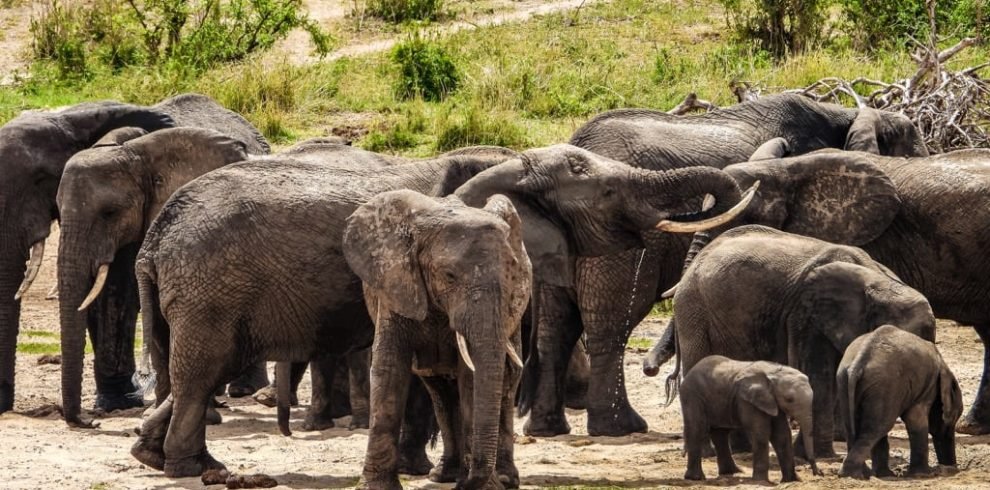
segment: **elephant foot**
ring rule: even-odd
[[[252,397],[256,402],[264,406],[274,408],[277,404],[277,386],[269,385],[254,393]],[[298,399],[297,394],[293,392],[294,393],[290,393],[290,406],[298,406]]]
[[[874,467],[873,472],[876,477],[881,478],[893,477],[896,475],[888,468],[884,467],[878,468]]]
[[[13,410],[14,400],[14,388],[12,383],[4,383],[0,385],[0,414]]]
[[[956,427],[956,432],[969,435],[981,435],[990,434],[990,422],[986,421],[989,417],[982,417],[981,414],[977,414],[975,410],[971,409],[964,418],[960,420]]]
[[[429,480],[435,483],[453,483],[457,481],[460,476],[461,470],[461,466],[457,461],[442,459],[440,463],[429,472]]]
[[[94,409],[108,413],[118,410],[123,410],[144,407],[145,404],[143,396],[143,392],[139,391],[128,393],[98,393],[96,399]]]
[[[416,476],[429,475],[434,467],[433,463],[429,459],[424,448],[414,449],[407,448],[407,449],[400,448],[397,469],[398,473],[403,474]]]
[[[923,477],[932,476],[933,472],[932,469],[927,466],[919,466],[915,467],[913,466],[908,468],[907,476],[914,477]]]
[[[65,415],[65,420],[68,426],[73,428],[96,429],[100,427],[100,423],[95,422],[93,418],[85,416],[80,413],[72,415],[72,414]]]
[[[592,436],[610,436],[615,437],[628,435],[634,433],[644,433],[648,431],[648,426],[644,419],[633,409],[627,406],[624,410],[620,410],[617,414],[615,411],[593,414],[589,410],[588,425],[588,434]]]
[[[229,384],[227,391],[228,395],[233,398],[237,398],[249,396],[266,387],[270,384],[265,363],[260,362],[248,368],[244,373]]]
[[[133,457],[143,464],[156,470],[160,471],[164,470],[165,464],[165,457],[161,442],[156,443],[142,439],[139,439],[131,448],[130,453]]]
[[[175,460],[165,459],[164,470],[165,476],[171,478],[197,477],[207,470],[226,470],[225,466],[211,456],[205,449],[201,454],[192,457]]]
[[[359,490],[402,490],[402,486],[400,483],[397,475],[393,475],[387,477],[377,476],[373,478],[362,477],[361,481],[357,484],[356,489]]]
[[[552,437],[571,433],[571,428],[566,419],[563,413],[553,415],[537,417],[534,412],[524,424],[523,431],[525,435],[537,437]]]
[[[221,414],[217,410],[216,406],[209,406],[206,411],[204,419],[206,425],[217,425],[221,424],[223,419]]]
[[[504,488],[511,489],[519,488],[520,484],[519,472],[515,465],[511,464],[503,467],[497,467],[496,471],[498,479],[502,484]]]
[[[815,441],[815,456],[817,459],[830,458],[836,458],[837,454],[834,449],[833,445],[831,441]],[[803,438],[800,431],[793,443],[794,453],[796,457],[800,458],[806,461],[810,460],[809,459],[803,442]]]
[[[307,413],[307,415],[302,426],[302,431],[318,431],[336,427],[335,426],[333,419],[324,415],[315,414],[311,413]]]
[[[505,487],[501,481],[493,471],[492,473],[486,476],[482,476],[474,474],[469,474],[468,478],[457,482],[455,486],[455,490],[477,490],[481,489],[486,490],[503,490]]]
[[[707,479],[704,474],[701,470],[695,471],[688,470],[685,474],[684,477],[685,480],[698,481],[703,481]]]
[[[742,473],[742,469],[740,468],[733,462],[731,467],[725,468],[719,468],[719,476],[730,476],[736,474]]]
[[[839,472],[839,476],[843,477],[867,480],[871,477],[872,473],[865,463],[855,464],[852,463],[848,461],[843,462],[842,466]]]
[[[370,425],[370,416],[367,414],[353,414],[351,418],[348,428],[350,430],[369,429]]]

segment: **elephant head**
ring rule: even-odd
[[[805,447],[812,448],[813,420],[813,392],[807,376],[795,369],[777,366],[770,363],[756,362],[752,368],[741,373],[740,388],[740,396],[760,410],[771,416],[776,416],[778,409],[797,421],[803,434]],[[818,470],[812,450],[807,459],[814,472],[818,475]]]
[[[954,375],[944,361],[940,359],[939,390],[935,402],[930,409],[929,418],[929,429],[938,461],[942,465],[956,466],[955,442],[954,438],[956,423],[962,414],[963,408],[961,390]]]
[[[101,325],[101,332],[115,332],[131,339],[138,304],[134,268],[136,253],[151,222],[174,191],[194,178],[219,167],[249,158],[245,144],[212,130],[182,127],[162,130],[145,135],[143,129],[125,128],[111,132],[92,148],[75,154],[66,164],[57,195],[61,226],[58,262],[58,280],[62,337],[63,398],[66,407],[78,407],[82,372],[83,349],[87,324]],[[110,346],[97,344],[97,350],[111,350]],[[128,339],[112,339],[119,343]]]
[[[439,199],[404,190],[380,194],[356,210],[349,218],[343,241],[344,254],[351,268],[363,280],[370,314],[380,328],[382,315],[395,314],[421,323],[433,312],[441,312],[446,318],[464,365],[474,371],[473,439],[470,451],[475,462],[483,462],[484,468],[472,466],[470,477],[486,478],[494,472],[502,401],[506,393],[504,383],[507,362],[521,369],[520,322],[529,300],[532,277],[530,262],[522,241],[522,225],[512,203],[502,195],[491,196],[482,209],[468,208],[455,197]],[[376,363],[390,355],[376,350],[373,355]],[[375,336],[390,334],[379,330]]]
[[[884,111],[864,107],[859,109],[858,114],[848,130],[844,149],[854,151],[860,151],[889,156],[914,157],[930,156],[928,150],[920,133],[914,124],[903,114]]]
[[[524,207],[528,213],[534,213],[553,223],[557,231],[565,236],[577,255],[596,256],[643,246],[640,232],[653,229],[664,231],[693,232],[723,225],[740,213],[753,197],[752,190],[742,195],[734,181],[722,171],[707,167],[695,167],[665,171],[653,171],[635,168],[570,145],[558,145],[524,152],[518,157],[482,172],[457,189],[455,195],[471,206],[481,206],[490,195],[501,193],[512,199],[517,208]],[[701,196],[712,195],[716,203],[706,211],[690,208]],[[527,228],[531,224],[525,216],[523,221]],[[539,234],[532,239],[541,240]]]
[[[139,127],[149,131],[174,126],[174,121],[166,114],[156,109],[112,102],[99,102],[82,104],[57,112],[25,112],[0,128],[0,240],[0,413],[11,409],[13,403],[15,346],[19,320],[20,300],[39,270],[44,252],[44,242],[50,231],[50,223],[59,217],[55,199],[65,163],[74,153],[91,146],[110,130],[126,126]],[[25,263],[31,258],[26,274]]]

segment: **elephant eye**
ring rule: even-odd
[[[118,209],[114,208],[107,208],[102,211],[101,214],[104,219],[111,219],[117,215],[119,211]]]
[[[605,189],[603,193],[603,197],[608,198],[609,198],[615,195],[615,193],[616,193],[614,189],[609,187]]]

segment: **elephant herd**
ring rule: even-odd
[[[499,147],[469,147],[418,161],[376,154],[330,138],[311,140],[275,154],[251,123],[205,96],[186,94],[147,107],[113,102],[87,103],[52,112],[26,112],[0,128],[0,413],[13,409],[15,352],[21,299],[39,272],[52,220],[59,221],[58,289],[61,330],[63,416],[72,427],[95,426],[80,405],[86,332],[93,343],[98,410],[138,407],[153,383],[156,401],[130,452],[137,460],[174,478],[225,468],[207,452],[205,424],[216,422],[213,397],[221,388],[238,397],[264,389],[277,400],[280,428],[288,433],[287,408],[307,362],[315,386],[305,429],[327,428],[348,402],[359,427],[371,411],[362,487],[400,488],[398,473],[422,474],[466,488],[516,488],[521,480],[513,459],[513,414],[528,415],[523,433],[549,437],[570,432],[564,406],[586,407],[589,435],[620,436],[648,429],[626,396],[622,357],[632,329],[665,297],[674,298],[674,315],[664,336],[642,363],[647,376],[675,357],[667,398],[682,397],[689,478],[703,478],[699,457],[711,440],[723,474],[738,472],[729,448],[753,447],[755,478],[766,479],[768,443],[776,449],[785,480],[795,479],[794,457],[832,456],[835,427],[845,427],[850,450],[842,475],[869,476],[864,460],[872,454],[874,473],[887,476],[886,435],[898,415],[910,426],[913,471],[927,468],[927,433],[932,432],[940,464],[955,464],[953,433],[990,434],[990,254],[990,149],[929,155],[919,132],[903,115],[817,103],[796,95],[771,96],[693,117],[623,108],[594,117],[563,144],[519,152]],[[975,326],[987,352],[979,392],[963,421],[958,384],[934,347],[936,316]],[[897,393],[882,377],[911,365],[919,380]],[[139,372],[133,349],[139,310],[147,360]],[[441,461],[431,464],[423,448],[438,430],[444,443]],[[275,385],[270,387],[265,362],[277,362]],[[788,417],[801,426],[793,448]]]

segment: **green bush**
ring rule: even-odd
[[[864,50],[873,50],[881,48],[897,48],[910,43],[912,37],[924,41],[930,36],[929,17],[925,0],[840,0],[845,18],[855,47]],[[940,34],[948,34],[954,37],[961,36],[990,35],[990,31],[984,21],[984,16],[990,8],[987,4],[987,0],[940,0],[935,2],[936,26]]]
[[[789,53],[801,53],[814,48],[822,41],[822,36],[825,31],[826,11],[829,0],[717,0],[725,7],[728,23],[740,41],[757,41],[762,49],[769,52],[776,58],[781,58]],[[889,0],[894,4],[900,0]]]
[[[30,30],[32,37],[32,51],[35,59],[53,62],[62,78],[74,78],[87,75],[86,44],[87,38],[85,33],[84,12],[80,7],[61,5],[57,0],[53,1],[44,7],[39,17],[30,19]]]
[[[443,0],[369,0],[366,6],[366,14],[391,22],[398,23],[413,20],[436,20],[443,12]]]
[[[461,78],[452,57],[441,44],[434,39],[424,39],[417,30],[406,40],[393,48],[391,58],[399,67],[399,77],[396,89],[397,96],[402,99],[420,97],[429,101],[440,101],[456,89]]]

